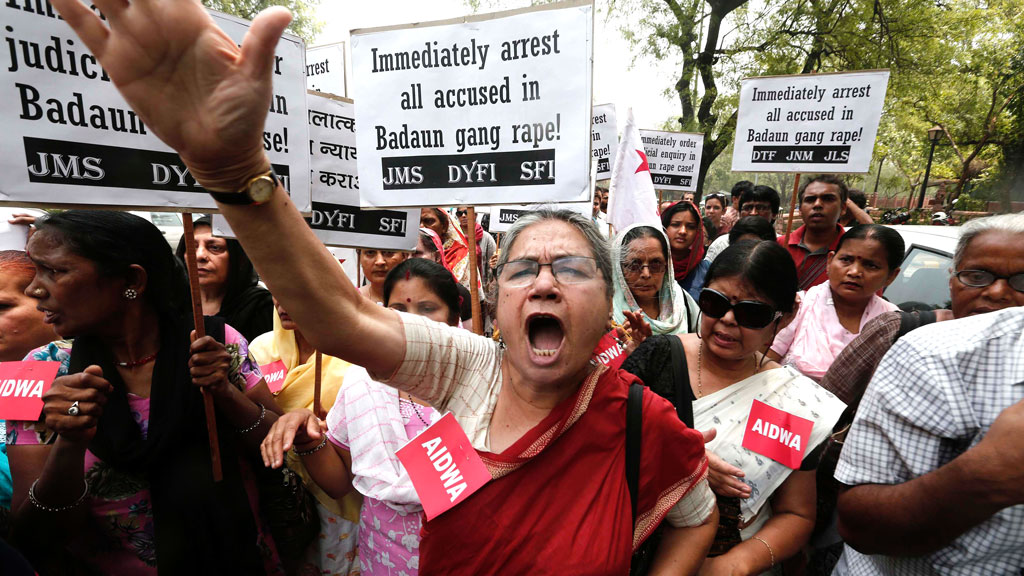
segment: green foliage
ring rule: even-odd
[[[264,9],[273,6],[285,6],[293,13],[293,19],[288,30],[303,39],[310,46],[322,28],[324,23],[318,18],[316,11],[321,0],[203,0],[203,4],[208,8],[236,16],[248,20],[254,19],[257,14]]]

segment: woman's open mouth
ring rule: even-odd
[[[564,340],[565,332],[560,320],[555,316],[541,313],[532,315],[527,318],[526,324],[528,340],[531,348],[532,355],[539,358],[553,358],[559,351]]]

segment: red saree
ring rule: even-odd
[[[576,395],[563,401],[548,417],[501,454],[479,452],[494,479],[460,505],[425,525],[420,546],[420,573],[425,575],[540,574],[627,574],[633,550],[646,539],[667,513],[708,472],[701,433],[685,428],[670,403],[647,390],[644,395],[643,441],[637,524],[630,527],[630,501],[625,476],[625,421],[628,386],[637,378],[621,370],[609,370],[602,366],[585,381]]]

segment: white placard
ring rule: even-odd
[[[215,209],[214,201],[195,182],[176,153],[157,139],[128,105],[78,37],[47,2],[10,2],[0,5],[0,22],[4,22],[5,47],[0,54],[0,150],[0,202],[39,205],[67,204],[188,211],[209,211]],[[286,33],[277,44],[273,69],[274,87],[263,140],[273,166],[301,211],[308,212],[310,207],[304,72],[304,45],[298,37]],[[216,23],[239,44],[250,26],[247,21],[211,11]]]
[[[696,189],[703,148],[703,134],[646,130],[640,130],[640,136],[648,162],[653,183],[656,189],[684,191],[695,191]]]
[[[312,200],[312,216],[305,219],[318,238],[328,246],[410,251],[415,249],[418,238],[420,210],[416,209],[363,210],[359,206],[359,180],[357,166],[355,107],[352,101],[310,91],[308,95]],[[221,216],[214,216],[215,234],[224,237],[235,237],[229,226]]]
[[[572,202],[574,203],[521,205],[501,206],[491,206],[490,211],[490,220],[488,231],[492,233],[502,233],[507,231],[518,219],[522,215],[540,208],[563,209],[572,210],[590,218],[592,214],[592,202]]]
[[[593,4],[574,1],[507,13],[396,28],[352,32],[352,63],[356,100],[365,103],[357,109],[361,205],[373,207],[479,205],[539,202],[583,201],[591,197],[589,189]]]
[[[310,91],[308,100],[310,121],[310,162],[312,174],[312,216],[307,221],[316,234],[326,245],[398,250],[414,250],[418,239],[420,210],[361,210],[359,204],[359,191],[360,181],[357,170],[355,107],[351,101],[328,97]]]
[[[889,76],[888,70],[847,73],[750,78],[742,80],[733,155],[732,171],[741,172],[792,172],[869,173],[878,126],[884,103]]]
[[[331,44],[308,48],[306,52],[306,84],[307,90],[327,93],[342,96],[347,96],[347,89],[345,65],[345,42],[339,42]]]
[[[592,161],[597,163],[595,180],[603,180],[611,178],[612,164],[615,160],[618,141],[615,104],[610,104],[594,105],[592,115],[592,123],[591,146]]]

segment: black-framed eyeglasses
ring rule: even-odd
[[[998,280],[1003,279],[1007,280],[1009,285],[1015,290],[1019,292],[1024,292],[1024,272],[1019,273],[1009,276],[999,275],[986,270],[973,269],[959,271],[955,275],[958,280],[964,285],[975,288],[980,288],[989,286]]]
[[[457,217],[461,217],[468,214],[468,210],[461,210],[457,209],[456,212],[455,211]]]
[[[561,284],[580,284],[590,281],[598,276],[598,269],[594,258],[581,256],[565,256],[555,259],[549,263],[540,263],[534,260],[522,259],[509,261],[497,267],[498,280],[500,284],[510,287],[523,287],[532,285],[538,276],[541,267],[549,266],[556,281]]]
[[[658,274],[664,272],[667,267],[665,261],[657,260],[646,263],[640,260],[631,260],[623,264],[623,270],[626,274],[637,275],[641,273],[644,268],[647,268],[651,274]]]
[[[780,317],[782,313],[777,311],[769,304],[762,302],[750,300],[745,300],[733,304],[727,296],[713,289],[705,288],[700,293],[698,303],[700,309],[704,315],[713,318],[723,318],[731,309],[737,324],[744,328],[755,329],[762,329]]]

